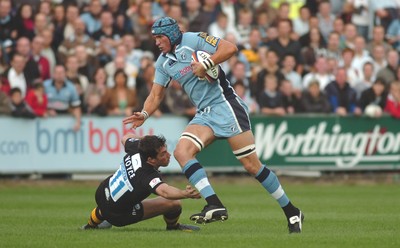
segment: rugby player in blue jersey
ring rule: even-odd
[[[289,233],[297,233],[301,232],[304,216],[302,212],[292,204],[283,189],[276,175],[260,162],[256,153],[255,141],[251,129],[247,108],[244,102],[238,97],[228,81],[224,72],[220,67],[218,79],[210,82],[204,79],[207,70],[227,60],[237,52],[237,46],[223,39],[200,32],[196,33],[192,32],[182,33],[176,21],[169,17],[163,17],[155,21],[151,31],[157,47],[161,50],[161,55],[157,58],[154,84],[141,112],[137,112],[123,120],[123,124],[132,124],[132,128],[136,128],[142,125],[151,114],[158,108],[165,94],[165,90],[173,79],[183,86],[183,88],[197,108],[197,113],[188,125],[182,134],[175,150],[174,155],[191,184],[195,186],[207,203],[201,212],[193,215],[189,218],[197,223],[207,223],[215,221],[228,219],[228,212],[211,186],[205,171],[196,158],[196,154],[198,153],[217,138],[227,139],[235,156],[243,165],[245,169],[259,181],[262,185],[278,202],[285,214],[288,222]],[[202,50],[212,55],[210,58],[199,62],[192,61],[192,52]]]

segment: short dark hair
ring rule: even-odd
[[[12,88],[11,88],[9,92],[10,97],[11,96],[15,94],[16,93],[22,94],[22,92],[20,88],[16,87]]]
[[[146,135],[140,140],[139,145],[139,152],[141,156],[144,160],[146,160],[150,157],[151,158],[156,158],[160,148],[166,145],[166,140],[163,136],[151,135]]]

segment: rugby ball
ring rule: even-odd
[[[192,60],[200,63],[205,60],[211,56],[208,52],[200,50],[199,50],[192,52]],[[219,76],[219,66],[217,65],[213,67],[212,67],[206,71],[206,79],[210,82],[217,80]]]
[[[382,110],[380,106],[379,105],[371,104],[367,106],[366,107],[364,111],[364,114],[369,117],[374,118],[380,117],[382,113]]]

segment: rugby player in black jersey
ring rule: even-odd
[[[190,225],[180,224],[178,220],[182,211],[182,207],[180,199],[192,198],[197,199],[201,197],[197,190],[188,185],[185,189],[182,190],[169,185],[163,181],[159,172],[159,167],[165,167],[169,164],[171,154],[167,151],[166,140],[163,136],[148,135],[141,138],[137,138],[132,134],[128,134],[123,137],[121,141],[124,146],[126,153],[117,171],[102,181],[97,189],[95,196],[97,207],[92,210],[88,223],[81,228],[84,229],[92,229],[110,227],[112,225],[120,227],[136,223],[156,216],[163,215],[167,230],[198,231],[199,227]],[[146,199],[152,193],[159,195],[156,198]]]

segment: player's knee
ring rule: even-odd
[[[180,200],[169,200],[167,203],[167,207],[168,211],[177,211],[181,209],[182,208],[182,204]]]
[[[183,161],[186,155],[187,157],[187,155],[181,148],[180,150],[178,146],[177,146],[173,153],[173,154],[175,158],[178,162],[181,161]]]
[[[248,173],[252,175],[256,175],[258,171],[259,171],[261,167],[261,163],[258,161],[253,163],[249,160],[250,161],[242,162],[242,163],[245,169]]]

